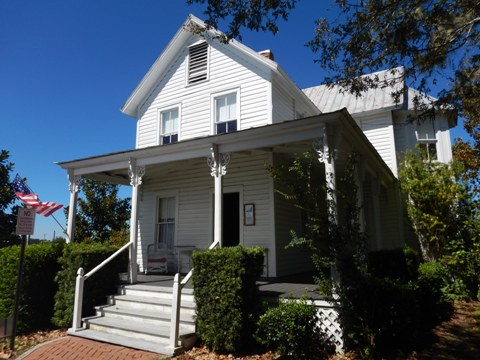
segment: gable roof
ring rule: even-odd
[[[191,14],[190,14],[171,40],[140,82],[120,110],[125,114],[136,117],[138,107],[148,95],[162,77],[177,55],[183,48],[189,39],[195,35],[188,29],[191,25],[202,28],[207,28],[207,26],[203,21]],[[310,103],[310,99],[306,96],[275,61],[271,60],[237,41],[233,39],[228,42],[228,45],[240,50],[244,55],[254,60],[256,64],[277,73],[283,81],[285,81],[288,87],[293,88]],[[213,28],[208,28],[204,34],[207,39],[215,39],[222,35],[223,33]]]

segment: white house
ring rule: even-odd
[[[202,20],[190,15],[125,103],[121,111],[137,120],[136,149],[127,151],[58,163],[69,172],[72,206],[76,200],[78,180],[82,177],[132,185],[132,219],[131,240],[135,249],[132,255],[141,272],[146,268],[147,248],[150,244],[170,250],[169,269],[176,269],[181,249],[206,249],[214,242],[226,246],[238,244],[259,245],[267,249],[266,275],[275,277],[309,270],[311,265],[301,250],[284,250],[289,240],[289,229],[297,227],[300,217],[294,209],[273,191],[275,186],[265,166],[278,164],[286,157],[299,153],[320,140],[324,147],[320,151],[336,156],[321,156],[325,172],[339,172],[342,167],[342,155],[354,147],[362,156],[361,180],[363,197],[365,227],[370,236],[372,249],[385,249],[403,246],[402,215],[396,181],[399,151],[423,141],[435,144],[438,160],[447,162],[451,159],[449,128],[455,123],[443,116],[422,125],[411,124],[405,119],[412,106],[406,95],[399,105],[392,100],[390,88],[373,89],[360,98],[341,93],[338,89],[321,86],[300,90],[276,62],[272,61],[270,52],[258,53],[234,40],[225,45],[217,39],[219,32],[211,28],[200,36],[185,29],[189,23],[204,27]],[[69,237],[74,239],[73,222],[74,215],[72,210],[69,217]],[[249,219],[244,218],[247,210],[251,210]],[[388,77],[388,71],[379,75]]]
[[[335,188],[335,179],[342,173],[347,155],[354,149],[360,156],[360,169],[356,175],[362,205],[362,221],[372,250],[403,247],[406,237],[401,200],[397,179],[398,153],[418,142],[434,148],[438,161],[449,161],[451,157],[449,130],[455,121],[442,115],[429,124],[415,125],[405,121],[412,107],[408,96],[413,89],[396,104],[391,98],[391,88],[379,88],[368,92],[361,98],[343,94],[337,89],[321,86],[300,90],[273,58],[269,50],[259,53],[234,40],[226,44],[219,41],[217,29],[207,29],[200,36],[186,29],[189,24],[205,27],[202,21],[190,15],[123,105],[122,112],[137,120],[136,149],[58,163],[69,175],[71,196],[68,229],[69,238],[74,239],[75,206],[80,178],[88,178],[132,186],[132,205],[130,241],[126,246],[130,251],[130,281],[135,282],[138,272],[147,270],[149,252],[162,252],[168,258],[167,267],[169,272],[186,272],[190,270],[189,256],[193,249],[206,249],[213,246],[259,245],[266,249],[265,276],[276,277],[312,270],[309,253],[301,249],[284,249],[290,240],[289,230],[301,228],[301,213],[274,191],[276,186],[267,169],[314,147],[318,153],[322,177],[328,187]],[[379,75],[388,77],[388,71]]]

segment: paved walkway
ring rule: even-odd
[[[124,347],[90,340],[72,336],[68,336],[41,344],[21,355],[17,360],[156,360],[168,357],[153,353]]]

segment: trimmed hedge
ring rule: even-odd
[[[57,288],[54,278],[60,267],[57,260],[61,255],[64,244],[63,242],[55,242],[29,245],[25,248],[24,273],[20,295],[19,310],[17,329],[18,334],[51,327],[50,321],[53,314],[54,298]],[[0,317],[5,318],[13,315],[15,292],[20,251],[20,246],[11,246],[0,249],[0,302]]]
[[[63,327],[68,327],[72,324],[76,277],[78,269],[82,267],[86,273],[98,265],[116,251],[119,247],[98,243],[72,243],[65,246],[63,254],[59,260],[61,268],[55,279],[58,285],[58,291],[55,295],[55,304],[54,315],[52,321],[56,326]],[[125,251],[90,278],[85,281],[82,317],[94,315],[94,307],[106,302],[106,296],[116,293],[116,286],[119,281],[118,274],[127,270],[128,264],[128,252]]]
[[[282,357],[288,359],[309,360],[321,354],[325,355],[334,353],[335,348],[332,342],[328,340],[328,337],[321,329],[317,315],[317,308],[312,304],[308,304],[306,299],[296,300],[284,300],[280,301],[278,307],[270,308],[262,315],[258,321],[257,338],[260,343],[269,349],[278,351]]]
[[[192,257],[194,270],[192,279],[196,304],[196,319],[197,333],[207,347],[219,353],[244,351],[254,344],[255,323],[260,311],[260,302],[258,289],[256,283],[262,272],[264,253],[263,249],[259,247],[248,248],[241,246],[237,246],[194,252]]]

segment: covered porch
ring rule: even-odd
[[[267,255],[265,276],[280,276],[296,272],[283,264],[286,256],[284,248],[288,239],[288,230],[281,228],[281,224],[288,226],[277,210],[279,205],[274,193],[274,184],[265,168],[284,158],[298,154],[314,147],[318,153],[319,163],[323,169],[326,186],[334,190],[336,179],[346,155],[353,147],[361,156],[360,170],[357,176],[360,185],[368,181],[370,192],[361,196],[367,196],[373,219],[369,219],[374,240],[379,245],[382,237],[381,232],[379,188],[389,188],[394,176],[345,109],[327,114],[219,135],[215,135],[171,144],[127,151],[60,163],[68,171],[71,196],[68,223],[68,241],[75,241],[74,222],[79,183],[83,177],[132,187],[132,205],[129,248],[130,255],[129,278],[132,283],[137,282],[138,270],[142,272],[147,268],[148,246],[159,246],[159,225],[154,218],[159,197],[176,197],[178,204],[174,223],[176,234],[170,249],[170,268],[182,272],[188,272],[189,267],[181,269],[179,260],[193,250],[225,245],[225,225],[224,220],[225,194],[237,192],[240,220],[240,230],[237,242],[244,245],[259,245],[267,249]],[[257,214],[253,227],[246,223],[243,205],[254,204]],[[297,272],[306,271],[300,267]]]

